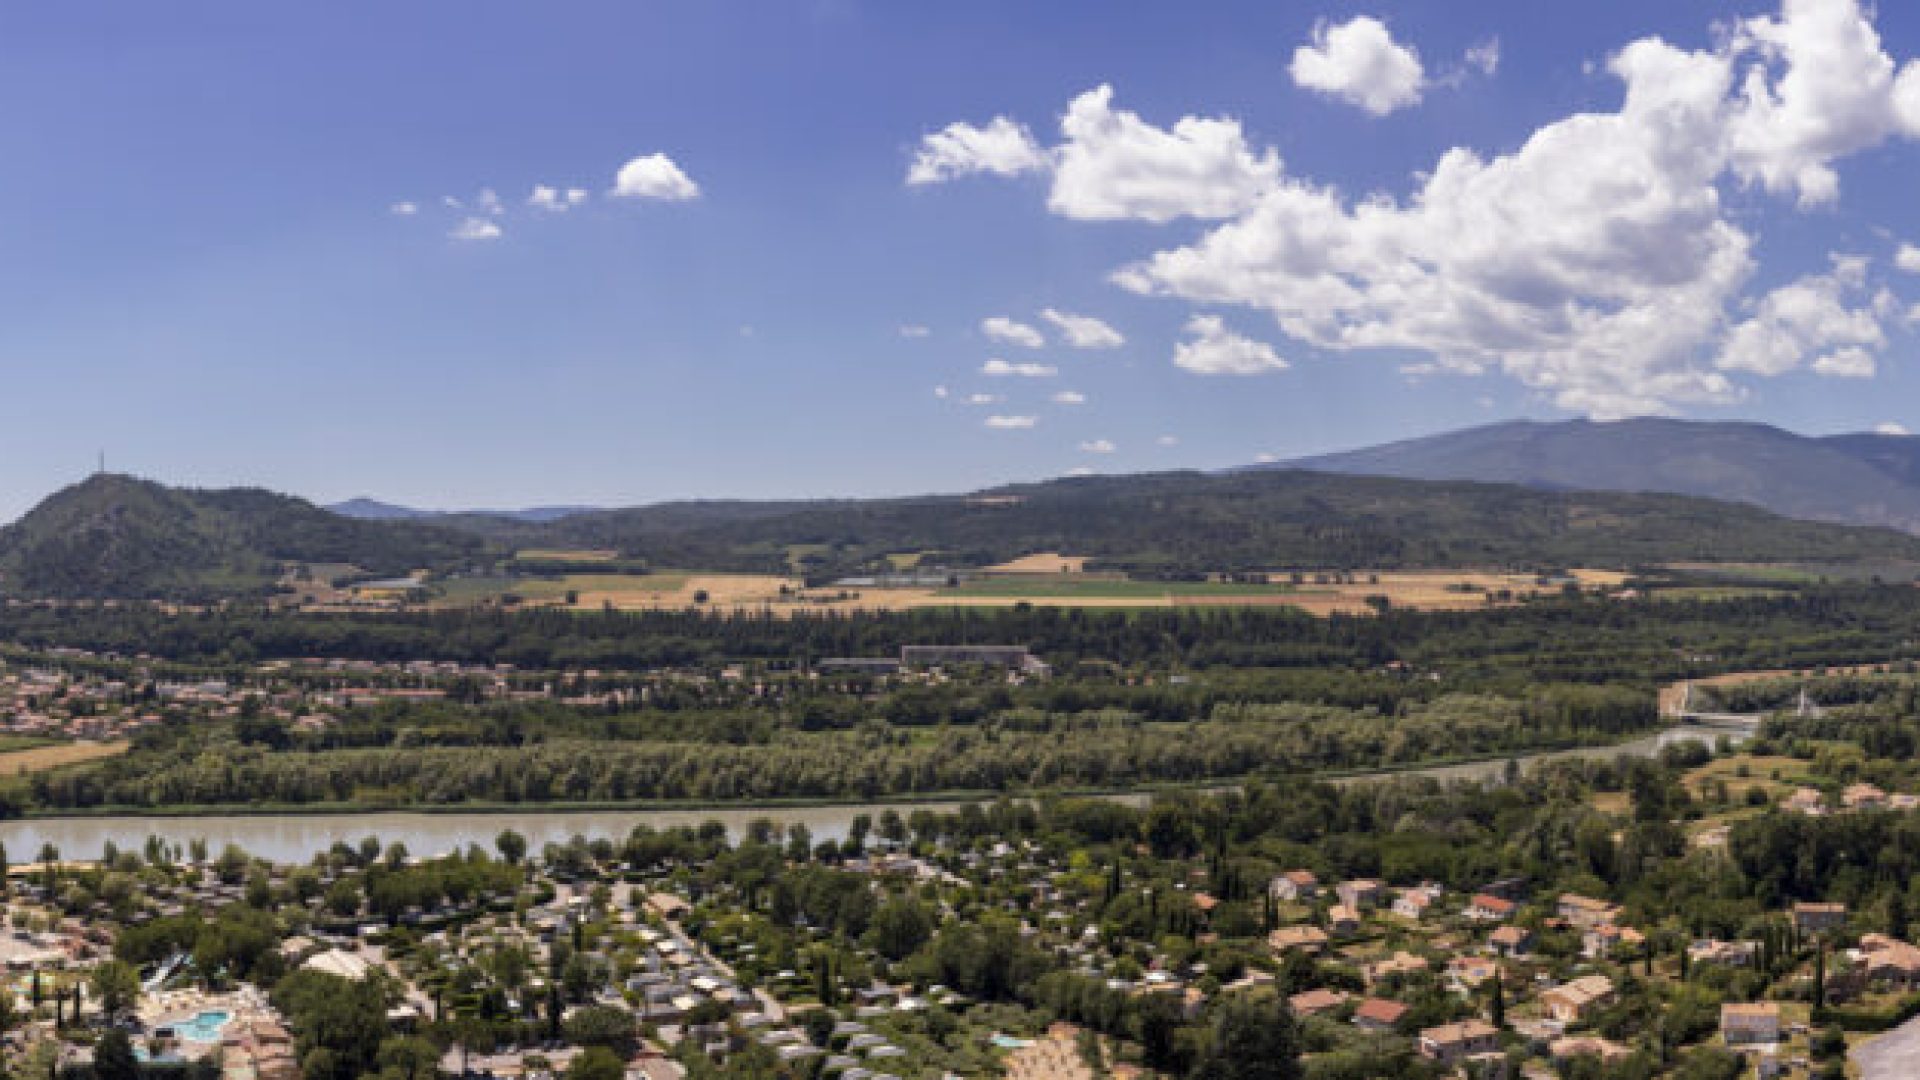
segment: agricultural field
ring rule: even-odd
[[[526,562],[598,563],[609,563],[619,559],[619,552],[605,549],[526,549],[517,552],[514,558]]]
[[[1076,574],[1084,572],[1087,559],[1050,552],[1030,555],[988,567],[989,572],[1001,574],[1032,574],[1045,575]]]
[[[132,744],[124,740],[111,742],[66,742],[46,744],[25,749],[0,749],[0,776],[19,776],[116,756],[126,753]]]
[[[797,577],[670,570],[647,574],[570,574],[548,577],[454,579],[438,586],[434,606],[461,607],[498,602],[511,595],[527,606],[569,606],[579,610],[637,610],[700,607],[722,610],[762,610],[784,615],[831,611],[896,611],[932,607],[1005,607],[1017,604],[1086,608],[1167,608],[1213,606],[1293,606],[1317,615],[1372,612],[1379,596],[1395,607],[1431,610],[1468,610],[1523,597],[1550,590],[1530,575],[1467,571],[1399,572],[1307,575],[1296,585],[1283,574],[1272,575],[1271,583],[1147,581],[1072,570],[1048,572],[1043,567],[1081,566],[1085,560],[1048,554],[1019,561],[1021,569],[994,568],[1001,576],[980,578],[950,587],[807,587]],[[1617,588],[1623,575],[1579,570],[1574,573],[1584,588]]]
[[[1056,601],[1069,604],[1077,599],[1117,599],[1168,600],[1177,596],[1232,598],[1258,598],[1282,596],[1296,591],[1288,586],[1203,582],[1199,583],[1142,581],[1072,575],[1034,575],[1030,577],[976,580],[937,592],[942,596],[967,599],[986,598]]]

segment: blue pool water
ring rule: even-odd
[[[219,1040],[221,1031],[232,1018],[227,1011],[205,1011],[188,1020],[171,1025],[176,1036],[184,1041],[199,1042],[214,1042]]]
[[[992,1044],[1002,1049],[1021,1049],[1033,1045],[1032,1040],[1021,1039],[1001,1034],[996,1034],[991,1037]]]

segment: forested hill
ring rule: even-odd
[[[856,501],[687,503],[577,514],[548,523],[459,514],[425,521],[368,521],[335,514],[301,500],[254,489],[184,490],[119,476],[99,476],[58,493],[0,534],[0,591],[17,597],[198,599],[264,593],[286,562],[348,564],[381,576],[417,569],[445,570],[500,560],[517,548],[608,548],[654,566],[782,573],[798,568],[820,577],[885,568],[890,554],[923,553],[940,566],[984,565],[1044,550],[1089,556],[1096,565],[1165,577],[1294,567],[1351,568],[1639,566],[1674,561],[1920,561],[1920,539],[1884,529],[1853,528],[1783,519],[1756,508],[1679,496],[1557,492],[1514,486],[1262,471],[1231,474],[1171,473],[1066,479],[962,495]]]
[[[1681,560],[1734,561],[1912,559],[1920,555],[1920,539],[1883,529],[1850,528],[1788,520],[1752,507],[1677,496],[1554,492],[1515,486],[1328,475],[1301,471],[1261,471],[1230,474],[1170,473],[1064,479],[967,495],[807,504],[697,503],[575,515],[537,527],[496,522],[484,528],[497,539],[555,547],[615,548],[664,566],[784,572],[795,552],[817,574],[872,569],[891,553],[932,552],[941,565],[984,565],[1038,551],[1065,551],[1133,572],[1180,574],[1287,567],[1630,566]]]
[[[0,591],[7,595],[64,598],[168,598],[189,600],[266,591],[287,562],[352,564],[373,574],[397,574],[420,568],[444,568],[486,556],[486,544],[475,537],[429,526],[358,521],[331,513],[302,500],[257,489],[200,490],[172,488],[129,476],[98,475],[53,495],[13,525],[0,529]]]

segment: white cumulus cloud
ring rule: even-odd
[[[418,213],[419,208],[416,202],[409,201],[399,201],[389,205],[389,212],[396,216],[412,216]]]
[[[673,159],[662,152],[632,158],[618,170],[612,192],[617,197],[680,201],[690,200],[699,196],[700,188]]]
[[[1847,346],[1817,358],[1810,367],[1817,374],[1831,377],[1848,378],[1872,378],[1877,372],[1877,359],[1874,353],[1865,348],[1857,346]]]
[[[907,181],[910,185],[932,184],[980,173],[1003,177],[1045,171],[1050,165],[1046,152],[1040,147],[1026,127],[1003,116],[995,118],[983,127],[957,122],[924,137],[908,172]]]
[[[906,339],[924,339],[931,335],[930,329],[922,325],[909,324],[900,326],[898,330],[899,336]]]
[[[1062,390],[1052,395],[1051,399],[1053,403],[1065,406],[1077,406],[1084,405],[1088,400],[1086,395],[1080,392],[1071,390]]]
[[[1031,349],[1039,349],[1045,345],[1045,339],[1039,330],[1030,325],[1006,317],[997,316],[983,319],[980,330],[990,339]]]
[[[1223,220],[1243,211],[1277,183],[1282,170],[1278,154],[1271,150],[1257,156],[1248,146],[1238,120],[1184,117],[1170,129],[1156,128],[1133,113],[1112,108],[1113,88],[1103,85],[1081,95],[1070,104],[1061,125],[1064,140],[1060,147],[1048,206],[1063,216],[1084,220],[1141,220],[1160,224],[1182,217]]]
[[[1456,146],[1410,177],[1403,192],[1356,195],[1308,178],[1284,175],[1273,151],[1249,148],[1231,118],[1203,122],[1245,167],[1229,171],[1243,183],[1181,183],[1179,199],[1146,198],[1168,175],[1217,176],[1198,164],[1223,155],[1111,109],[1108,88],[1080,97],[1069,108],[1105,123],[1186,144],[1181,169],[1146,168],[1087,185],[1092,194],[1068,199],[1061,165],[1048,205],[1071,218],[1218,219],[1218,224],[1116,270],[1112,280],[1135,293],[1265,312],[1288,339],[1328,352],[1385,355],[1421,374],[1504,375],[1565,409],[1601,418],[1672,412],[1681,406],[1730,403],[1748,391],[1746,380],[1793,369],[1859,376],[1879,346],[1857,316],[1893,317],[1891,296],[1831,275],[1844,294],[1849,333],[1805,332],[1799,311],[1818,297],[1752,293],[1767,215],[1729,210],[1730,197],[1744,187],[1785,199],[1788,212],[1836,199],[1840,159],[1894,139],[1920,137],[1920,64],[1888,56],[1860,0],[1783,0],[1778,15],[1740,22],[1694,49],[1649,36],[1627,44],[1604,63],[1621,90],[1617,105],[1552,119],[1504,153]],[[1753,319],[1784,325],[1805,347],[1756,341]],[[1052,152],[1063,163],[1079,138],[1062,124],[1068,140]]]
[[[1002,415],[996,414],[986,418],[984,425],[990,429],[1005,430],[1021,430],[1034,428],[1038,422],[1038,417],[1027,415]]]
[[[1910,243],[1902,242],[1896,252],[1894,262],[1898,269],[1906,273],[1920,274],[1920,248]]]
[[[1045,364],[1030,362],[1012,363],[998,357],[985,362],[980,369],[980,374],[991,377],[1008,377],[1045,378],[1057,375],[1057,368]]]
[[[1920,134],[1920,66],[1913,61],[1898,66],[1882,49],[1878,33],[1856,0],[1785,0],[1780,16],[1754,18],[1739,24],[1732,47],[1744,69],[1727,133],[1735,170],[1744,178],[1777,193],[1796,192],[1802,204],[1830,203],[1838,194],[1838,178],[1831,165],[1834,160],[1879,144],[1894,134]]]
[[[1892,302],[1889,295],[1852,302],[1865,286],[1865,262],[1855,257],[1835,257],[1833,269],[1828,273],[1806,276],[1771,291],[1759,300],[1751,316],[1732,327],[1717,363],[1724,370],[1742,371],[1764,376],[1778,376],[1797,370],[1811,359],[1813,370],[1821,374],[1846,377],[1868,377],[1875,373],[1874,351],[1886,345],[1883,321]]]
[[[1117,446],[1110,440],[1102,438],[1081,442],[1079,448],[1082,452],[1103,455],[1114,454],[1117,450]]]
[[[1875,433],[1885,436],[1903,437],[1910,436],[1912,432],[1904,425],[1890,420],[1876,425],[1874,429]]]
[[[1222,319],[1216,316],[1196,315],[1187,323],[1186,332],[1192,339],[1176,345],[1174,364],[1181,368],[1201,375],[1254,375],[1283,370],[1289,366],[1270,345],[1244,337],[1227,329]]]
[[[1067,343],[1075,348],[1088,349],[1109,349],[1125,345],[1125,337],[1107,323],[1095,317],[1073,314],[1049,308],[1042,311],[1042,316],[1059,330]]]
[[[1414,48],[1395,42],[1384,22],[1369,16],[1359,16],[1339,25],[1320,24],[1315,28],[1311,44],[1300,46],[1294,53],[1289,72],[1297,85],[1348,102],[1377,117],[1420,102],[1427,75]],[[1491,60],[1497,65],[1497,44]]]

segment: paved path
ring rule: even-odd
[[[1856,1047],[1849,1056],[1859,1068],[1862,1080],[1907,1080],[1920,1075],[1920,1020],[1915,1020]]]

